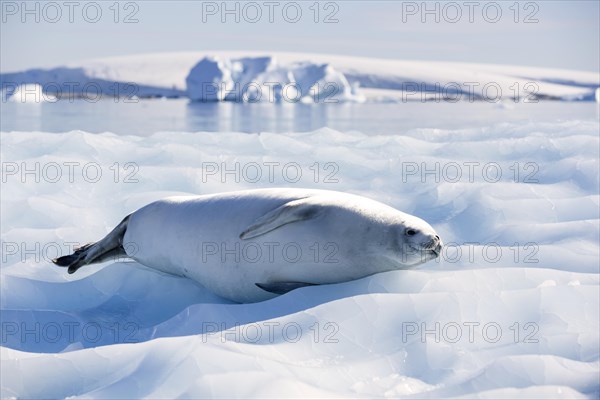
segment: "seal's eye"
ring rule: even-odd
[[[405,233],[406,233],[407,236],[412,236],[416,235],[417,231],[413,229],[407,229]]]

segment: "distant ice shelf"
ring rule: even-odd
[[[453,101],[482,101],[495,102],[504,100],[529,101],[549,100],[568,101],[598,101],[597,91],[600,86],[600,73],[504,65],[395,60],[316,54],[289,53],[227,52],[177,52],[134,55],[93,60],[47,69],[32,69],[24,71],[0,74],[0,82],[4,98],[14,97],[14,93],[21,93],[13,101],[25,102],[38,95],[36,91],[23,91],[24,85],[40,84],[43,93],[56,98],[83,98],[95,100],[105,97],[174,98],[189,98],[194,101],[288,102],[319,103],[346,101],[362,102]]]

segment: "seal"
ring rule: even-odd
[[[171,197],[148,204],[129,215],[102,240],[79,247],[73,254],[56,258],[53,262],[73,273],[83,266],[125,256],[156,270],[193,279],[219,296],[241,303],[262,301],[304,286],[338,283],[353,280],[381,272],[414,267],[439,256],[443,244],[434,229],[422,219],[399,211],[382,203],[360,196],[341,192],[322,190],[274,188],[240,191],[209,195]]]

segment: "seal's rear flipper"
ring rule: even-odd
[[[268,292],[276,294],[284,294],[298,288],[318,285],[316,284],[300,282],[273,282],[271,283],[255,283],[256,286]]]
[[[89,243],[87,244],[75,249],[74,253],[70,255],[60,257],[52,260],[53,263],[59,266],[64,267],[69,267],[69,273],[71,274],[75,272],[83,264],[77,265],[79,260],[80,261],[85,258],[85,255],[88,249],[96,243]]]
[[[105,237],[101,240],[95,243],[89,243],[80,247],[75,249],[74,253],[70,255],[60,257],[53,260],[53,263],[62,267],[68,267],[68,273],[72,274],[85,265],[101,262],[113,257],[126,255],[123,245],[123,239],[126,229],[129,215],[124,220]]]
[[[84,265],[102,262],[111,258],[116,259],[121,256],[127,256],[124,248],[120,245],[116,248],[105,252],[89,261],[88,253],[87,250],[98,243],[91,243],[76,249],[74,253],[70,255],[60,257],[52,260],[53,263],[61,267],[68,267],[68,273],[72,274]]]

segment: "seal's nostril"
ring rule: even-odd
[[[435,235],[435,239],[439,241],[440,239],[441,238],[437,235]]]

